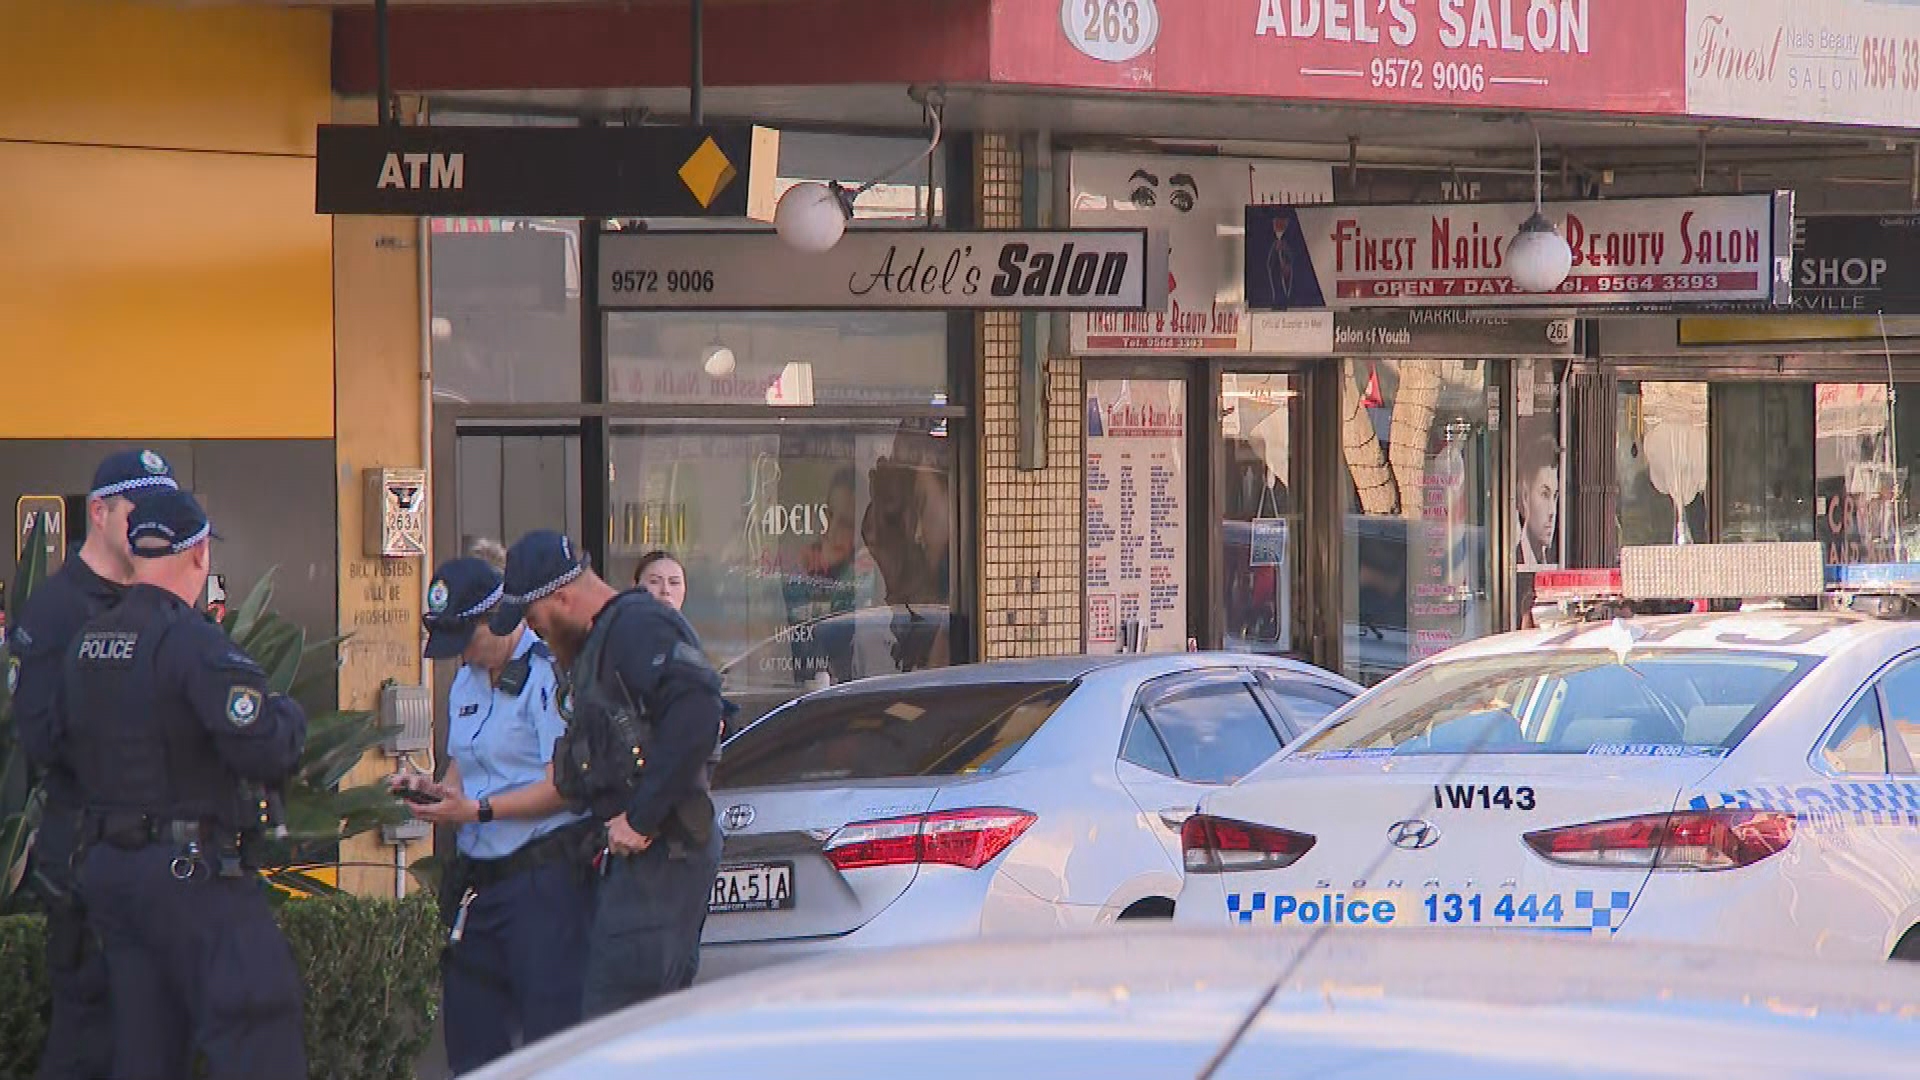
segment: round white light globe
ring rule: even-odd
[[[702,362],[705,373],[716,378],[722,378],[732,374],[736,368],[736,358],[732,349],[724,345],[714,345],[706,348],[702,354]]]
[[[451,320],[443,316],[434,316],[431,320],[431,335],[434,340],[441,341],[450,339],[454,333]]]
[[[779,236],[792,247],[807,253],[822,253],[831,249],[845,232],[847,215],[837,195],[824,184],[810,182],[796,185],[788,190],[778,202],[775,214],[775,227]]]
[[[1551,222],[1541,214],[1536,213],[1524,223],[1507,248],[1506,261],[1510,278],[1520,290],[1533,293],[1547,293],[1558,289],[1568,278],[1572,264],[1572,253],[1566,242],[1555,230]]]

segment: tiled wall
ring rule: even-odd
[[[1016,314],[996,312],[981,315],[981,409],[983,468],[982,624],[985,659],[1052,655],[1081,652],[1083,549],[1082,495],[1083,407],[1079,360],[1055,355],[1048,367],[1047,466],[1039,472],[1017,468],[1020,320]],[[1021,227],[1021,152],[1017,140],[999,135],[981,135],[976,160],[980,226],[988,229]]]

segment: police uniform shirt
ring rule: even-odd
[[[647,748],[647,763],[628,799],[628,825],[643,836],[658,836],[679,802],[703,790],[701,774],[712,755],[719,730],[722,709],[718,676],[699,646],[697,636],[679,613],[648,596],[609,626],[604,656],[625,690],[651,709],[653,736]]]
[[[486,669],[463,665],[455,677],[449,693],[450,722],[447,750],[457,765],[464,794],[468,799],[493,798],[545,779],[555,741],[566,729],[558,711],[556,678],[551,660],[527,656],[540,641],[530,630],[524,630],[512,659],[531,659],[528,677],[518,696],[511,696],[490,682]],[[531,841],[584,816],[564,811],[539,819],[505,819],[462,825],[456,835],[459,853],[480,860],[506,857]]]
[[[50,802],[77,810],[80,796],[77,780],[55,750],[61,736],[57,705],[66,653],[83,626],[91,618],[118,603],[126,588],[99,576],[76,551],[69,554],[61,569],[27,597],[11,634],[7,677],[13,690],[12,710],[18,739],[31,761],[47,772],[44,781]]]
[[[66,749],[82,778],[89,803],[110,808],[141,802],[140,787],[119,771],[133,765],[125,739],[132,732],[168,737],[168,717],[190,718],[192,729],[207,739],[221,766],[241,778],[262,784],[280,784],[296,769],[306,736],[306,716],[295,702],[271,693],[264,670],[217,627],[174,594],[157,586],[138,584],[129,589],[118,606],[91,619],[69,651],[64,692]],[[117,765],[88,776],[88,754],[107,754]],[[121,711],[130,700],[149,703],[147,715],[135,718]],[[148,771],[180,768],[170,751],[167,761],[138,763]],[[151,656],[149,674],[142,675],[141,657]]]

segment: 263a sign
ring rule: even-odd
[[[1118,64],[1136,58],[1152,48],[1158,37],[1160,26],[1159,10],[1155,0],[1061,0],[1061,28],[1074,48],[1092,59]]]

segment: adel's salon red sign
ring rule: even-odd
[[[1686,112],[1685,44],[1686,4],[1678,0],[995,0],[992,53],[994,82],[1168,93],[1643,114],[1678,114]]]

